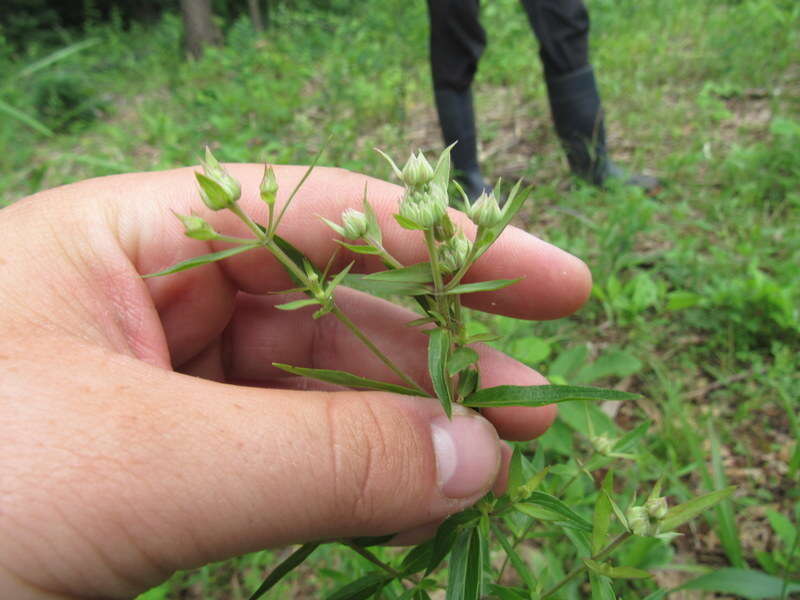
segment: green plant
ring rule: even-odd
[[[450,173],[449,147],[432,166],[421,153],[411,156],[402,170],[384,155],[406,190],[394,217],[399,226],[419,233],[427,246],[428,261],[405,266],[385,249],[377,219],[365,192],[361,211],[350,208],[343,212],[340,224],[326,220],[347,252],[379,256],[386,270],[364,275],[351,274],[352,263],[336,274],[317,266],[277,233],[282,217],[313,165],[280,209],[276,204],[278,184],[273,168],[266,166],[259,192],[268,209],[267,223],[258,224],[238,206],[240,187],[207,149],[202,173],[196,173],[201,196],[208,209],[232,211],[255,236],[246,240],[219,233],[200,217],[179,215],[189,237],[230,243],[230,248],[187,260],[147,277],[166,275],[229,257],[256,248],[266,249],[285,267],[296,287],[289,291],[303,293],[307,297],[277,305],[283,311],[315,306],[314,319],[330,315],[338,319],[398,377],[402,384],[373,380],[348,372],[274,364],[287,372],[344,386],[431,397],[427,386],[404,372],[337,306],[335,290],[340,284],[381,296],[403,297],[418,309],[420,317],[408,324],[428,336],[428,369],[431,387],[445,414],[450,416],[454,402],[475,409],[498,406],[535,406],[579,400],[630,400],[637,395],[619,391],[567,385],[481,387],[477,353],[470,345],[493,338],[484,332],[470,332],[461,302],[462,294],[500,290],[518,280],[499,280],[468,283],[461,281],[471,266],[496,241],[528,196],[519,183],[508,191],[505,205],[501,209],[494,195],[482,195],[472,206],[465,199],[466,213],[476,226],[475,238],[470,241],[448,216]],[[476,599],[490,593],[503,598],[551,598],[588,577],[594,598],[615,598],[613,581],[648,580],[651,574],[637,567],[617,564],[612,557],[620,545],[633,538],[671,539],[677,527],[727,498],[734,488],[724,487],[672,507],[661,493],[662,479],[655,481],[644,500],[617,503],[612,468],[615,461],[636,458],[631,452],[646,432],[646,423],[619,437],[608,436],[608,427],[596,429],[596,419],[584,405],[591,449],[554,489],[542,456],[527,457],[521,446],[516,448],[511,459],[506,493],[498,498],[490,492],[473,507],[446,519],[433,539],[387,561],[371,548],[393,537],[338,540],[374,566],[365,575],[338,588],[328,598],[339,600],[373,597],[385,592],[389,597],[424,599],[436,588],[445,587],[448,599]],[[559,532],[575,546],[578,556],[570,570],[559,566],[549,574],[530,567],[519,553],[519,544],[540,529]],[[300,547],[273,570],[250,598],[258,599],[313,553],[321,544],[313,541]],[[591,517],[583,517],[584,508],[568,493],[575,482],[604,468],[602,483],[593,487]],[[492,541],[504,551],[505,559],[499,568],[489,560]],[[517,574],[516,585],[505,585],[504,575],[509,564]],[[611,373],[619,371],[621,353],[605,369]],[[436,573],[439,566],[447,560],[446,582]]]

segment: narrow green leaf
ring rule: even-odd
[[[364,276],[371,281],[380,281],[410,283],[419,283],[423,284],[430,283],[433,279],[430,262],[423,262],[401,268],[374,272]]]
[[[395,213],[394,217],[398,224],[405,229],[412,230],[424,230],[424,227],[405,217]]]
[[[26,114],[0,99],[0,113],[5,113],[10,117],[17,120],[31,128],[46,136],[53,136],[54,132],[39,121],[32,117]]]
[[[479,386],[480,378],[478,370],[473,368],[469,368],[460,372],[458,382],[458,386],[457,390],[459,397],[463,398],[468,396],[475,392]]]
[[[617,518],[626,530],[630,529],[627,518],[622,510],[612,497],[610,492],[605,489],[601,489],[601,493],[605,495],[607,500],[612,508]]]
[[[429,316],[425,316],[427,317],[422,317],[418,319],[413,320],[406,323],[405,324],[406,327],[416,327],[436,322],[435,319]]]
[[[335,232],[343,237],[345,234],[344,228],[340,225],[324,217],[320,216],[319,218]]]
[[[558,514],[563,518],[565,522],[582,531],[588,533],[592,533],[592,525],[563,502],[554,496],[540,491],[536,491],[529,496],[526,503],[520,503],[514,506],[521,512],[525,512],[525,508],[526,504],[533,504],[545,508]]]
[[[91,38],[71,44],[59,49],[28,65],[18,73],[18,77],[26,77],[31,75],[38,71],[46,68],[53,64],[79,52],[100,42],[99,38]]]
[[[443,329],[433,329],[429,337],[428,354],[428,366],[430,375],[436,395],[440,402],[447,416],[451,417],[451,406],[452,400],[447,371],[447,365],[450,346],[450,337],[448,332]]]
[[[167,275],[218,261],[255,248],[259,246],[257,242],[238,246],[221,251],[207,254],[189,259],[176,264],[164,270],[154,273],[146,274],[141,277],[148,278]]]
[[[647,432],[651,426],[652,422],[648,420],[642,423],[619,438],[612,448],[612,452],[625,452],[633,448],[636,444]]]
[[[367,547],[385,544],[398,534],[394,533],[390,534],[379,536],[373,536],[359,537],[350,539],[350,542],[358,546],[366,548]]]
[[[410,575],[426,569],[430,563],[433,553],[434,543],[434,539],[430,539],[424,543],[414,547],[407,553],[400,565],[400,571],[405,575]]]
[[[277,234],[273,234],[272,239],[276,244],[301,270],[305,270],[305,264],[311,265],[314,271],[321,280],[323,279],[321,271],[315,267],[313,265],[302,252],[289,242]],[[302,282],[299,281],[292,272],[287,269],[286,271],[292,280],[297,285],[301,285]]]
[[[508,541],[503,533],[496,524],[492,524],[492,531],[495,537],[503,548],[516,572],[525,584],[528,590],[533,591],[536,587],[536,583],[531,573],[531,570],[525,563],[514,548]]]
[[[495,291],[509,286],[521,280],[523,278],[518,278],[516,279],[504,279],[478,282],[458,285],[444,292],[444,295],[451,295],[472,293],[476,292]]]
[[[343,280],[348,274],[350,270],[353,266],[355,262],[351,262],[341,271],[332,278],[326,285],[326,291],[329,293],[333,291]]]
[[[524,589],[507,586],[503,586],[496,584],[489,584],[489,591],[492,598],[497,598],[500,600],[530,600],[530,594]]]
[[[310,543],[302,546],[277,566],[268,576],[249,598],[249,600],[256,600],[262,596],[281,580],[285,576],[292,570],[303,562],[320,544],[318,543]]]
[[[355,375],[347,372],[335,370],[306,368],[293,366],[281,363],[271,363],[276,367],[290,373],[348,387],[352,387],[384,391],[406,395],[418,396],[419,392],[414,389],[395,384],[370,379]]]
[[[720,502],[716,509],[717,520],[715,529],[727,556],[733,566],[739,568],[745,568],[747,565],[744,557],[732,504],[728,499]],[[709,422],[709,436],[711,448],[711,459],[713,487],[718,490],[727,487],[728,483],[727,477],[723,466],[719,439],[710,421]]]
[[[317,300],[313,299],[304,299],[281,304],[275,306],[275,308],[282,310],[289,311],[296,310],[305,307],[313,305],[318,305],[320,304]]]
[[[727,498],[734,492],[735,486],[730,487],[712,492],[692,499],[669,510],[660,525],[659,532],[665,532],[671,531]]]
[[[613,471],[609,470],[604,479],[595,504],[593,518],[592,545],[592,555],[596,554],[605,547],[607,543],[612,511],[613,511],[609,497],[613,490]]]
[[[464,405],[471,407],[508,406],[543,406],[548,404],[578,400],[631,400],[639,397],[639,395],[620,391],[588,387],[559,385],[521,386],[504,385],[495,387],[481,389],[465,399]]]
[[[784,582],[781,578],[766,574],[760,571],[735,568],[723,568],[689,581],[674,590],[700,590],[730,594],[753,600],[777,598],[781,595]],[[800,591],[800,582],[789,582],[787,586],[787,593],[791,594]]]
[[[382,240],[382,234],[375,211],[367,199],[367,186],[365,182],[363,201],[362,200],[363,211],[367,219],[367,228],[366,237],[373,242],[381,244]]]
[[[380,250],[372,245],[360,245],[348,243],[341,240],[334,240],[338,243],[345,248],[355,253],[362,254],[375,255],[380,254]]]
[[[482,566],[481,540],[478,526],[474,526],[460,532],[452,551],[448,567],[449,573],[448,584],[446,595],[446,600],[479,600],[482,584],[481,580],[483,571]]]
[[[508,482],[507,486],[509,493],[513,494],[518,488],[522,486],[524,482],[523,461],[522,451],[518,445],[513,451],[509,467]]]
[[[455,144],[455,142],[443,150],[438,159],[434,171],[432,182],[442,186],[447,187],[450,178],[451,162],[450,156],[451,150]]]
[[[336,590],[331,594],[327,596],[327,600],[365,600],[374,594],[388,583],[392,578],[382,571],[373,571],[352,582],[345,585]]]
[[[612,584],[609,578],[590,571],[589,576],[591,591],[591,596],[592,600],[616,600],[616,595],[614,592]]]
[[[597,574],[615,579],[645,579],[653,576],[646,571],[632,567],[624,566],[616,567],[603,563],[589,559],[584,559],[583,561],[587,568]]]
[[[468,510],[452,515],[445,520],[438,528],[433,543],[430,561],[425,572],[426,576],[435,570],[452,548],[455,543],[459,533],[463,528],[475,525],[481,514],[476,509],[468,509]]]
[[[452,354],[448,362],[448,375],[453,376],[460,372],[467,367],[476,362],[480,358],[477,352],[471,348],[467,347],[459,347]]]
[[[510,492],[515,501],[525,501],[527,497],[537,490],[546,475],[552,467],[548,466],[536,473],[531,477],[515,492]]]
[[[343,281],[343,285],[359,291],[363,291],[370,294],[382,297],[396,295],[413,296],[430,294],[430,290],[421,284],[406,283],[402,282],[377,281],[368,279],[363,274],[348,274]]]

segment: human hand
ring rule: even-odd
[[[376,379],[393,380],[393,375],[330,316],[313,322],[305,311],[283,312],[272,308],[283,300],[265,293],[292,287],[281,266],[260,250],[164,278],[141,280],[140,275],[208,251],[208,243],[186,238],[169,210],[187,214],[200,208],[191,169],[100,178],[40,193],[0,212],[0,451],[0,598],[130,597],[183,569],[258,549],[302,541],[404,532],[400,539],[422,535],[445,516],[465,508],[503,480],[504,446],[497,439],[529,439],[543,432],[555,416],[554,407],[485,409],[482,417],[465,409],[448,422],[436,399],[404,397],[385,393],[325,390],[273,368],[272,362],[348,370]],[[521,231],[510,227],[470,273],[474,280],[525,277],[519,284],[497,292],[471,295],[474,308],[524,318],[554,318],[571,313],[586,299],[591,285],[587,269],[579,260]],[[340,170],[316,168],[283,221],[281,234],[321,266],[337,247],[318,214],[335,220],[346,206],[359,207],[366,177]],[[344,290],[336,301],[402,367],[421,380],[426,377],[425,337],[402,324],[413,318],[393,305]],[[386,248],[406,265],[425,259],[423,243],[391,221],[400,188],[369,179],[369,196],[383,228]],[[485,347],[480,350],[483,385],[544,383],[540,374]],[[231,165],[230,170],[243,184],[242,207],[260,217],[267,208],[257,200],[261,166]],[[248,232],[233,215],[204,211],[199,213],[219,231],[244,237]],[[298,167],[276,168],[282,190],[291,189],[305,170]],[[357,271],[378,268],[371,257],[353,256]]]

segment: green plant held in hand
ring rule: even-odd
[[[491,247],[521,207],[528,193],[517,184],[508,191],[502,208],[493,194],[484,194],[472,205],[464,199],[467,215],[477,228],[472,240],[449,218],[450,160],[448,147],[433,165],[420,153],[411,156],[402,169],[383,154],[405,189],[395,220],[400,227],[420,233],[427,249],[427,261],[404,265],[382,245],[382,233],[365,189],[361,210],[346,208],[339,223],[323,219],[340,238],[336,240],[347,252],[377,256],[386,268],[366,275],[351,273],[353,262],[336,274],[320,268],[276,232],[288,207],[314,167],[313,163],[279,210],[276,205],[278,182],[272,167],[266,167],[259,192],[268,209],[266,224],[257,223],[238,206],[241,187],[207,149],[202,173],[196,173],[202,200],[211,211],[228,210],[237,216],[254,235],[249,239],[225,236],[197,215],[177,215],[190,238],[230,243],[231,248],[187,260],[147,277],[166,275],[223,259],[256,248],[267,249],[286,270],[296,287],[286,292],[302,292],[306,297],[275,306],[286,312],[314,306],[313,318],[337,318],[396,375],[401,383],[378,381],[343,371],[273,364],[289,373],[347,387],[437,398],[445,415],[451,416],[453,403],[476,409],[500,406],[539,406],[575,400],[629,400],[637,395],[615,390],[563,385],[481,387],[478,354],[471,345],[486,339],[486,334],[469,335],[460,298],[465,294],[499,290],[519,280],[509,279],[463,283],[471,266]],[[610,558],[618,547],[633,536],[672,539],[676,527],[729,496],[733,488],[716,491],[670,508],[657,483],[642,506],[634,503],[623,510],[614,499],[613,472],[609,469],[597,494],[591,523],[557,495],[543,490],[548,469],[539,467],[517,447],[510,462],[507,491],[501,498],[489,493],[470,509],[449,517],[439,528],[435,537],[387,563],[368,548],[389,541],[392,537],[338,540],[376,567],[362,577],[337,589],[328,597],[334,600],[361,599],[384,594],[391,598],[426,599],[436,587],[446,587],[448,599],[478,599],[488,594],[503,598],[553,598],[567,585],[587,576],[596,598],[615,598],[611,581],[649,578],[643,569],[612,564]],[[419,317],[408,324],[428,336],[427,364],[431,390],[404,371],[337,306],[335,291],[341,285],[379,296],[402,297],[418,309]],[[587,550],[574,568],[558,578],[536,577],[517,549],[536,523],[554,525]],[[619,440],[597,436],[595,459],[582,466],[584,472],[634,457],[627,452],[644,433],[641,426]],[[314,552],[320,542],[305,544],[283,561],[250,597],[259,598]],[[498,570],[488,558],[493,539],[507,557]],[[501,586],[503,573],[510,562],[522,587]],[[445,562],[449,571],[445,583],[436,571]],[[612,516],[619,522],[618,533],[612,537]]]

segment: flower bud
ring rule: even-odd
[[[643,506],[631,506],[626,512],[626,517],[630,529],[633,534],[641,536],[646,536],[651,533],[650,518],[649,520],[648,510]]]
[[[404,184],[409,187],[419,187],[423,186],[431,181],[434,175],[433,168],[420,151],[416,156],[412,154],[405,165],[402,170],[401,177]]]
[[[662,520],[666,515],[669,509],[667,500],[664,496],[651,498],[645,502],[645,507],[649,516],[657,520]]]
[[[599,454],[603,455],[607,455],[611,453],[616,442],[605,435],[598,436],[592,436],[590,439],[591,444]]]
[[[205,241],[215,239],[219,237],[218,233],[202,218],[194,215],[182,215],[178,214],[176,215],[181,221],[185,228],[185,235],[191,238]]]
[[[231,207],[241,196],[241,188],[239,182],[230,175],[215,158],[208,147],[206,147],[206,155],[203,163],[204,174],[195,173],[199,184],[201,196],[205,204],[214,211]]]
[[[278,189],[278,183],[272,166],[266,166],[259,190],[261,199],[269,206],[273,206],[276,200]]]
[[[365,214],[352,208],[347,208],[342,214],[342,224],[344,237],[353,240],[361,239],[367,233],[368,221]]]
[[[216,181],[200,173],[195,173],[200,189],[200,194],[202,199],[206,206],[212,210],[216,211],[228,208],[234,204],[239,196],[233,196]]]
[[[440,257],[440,265],[443,271],[450,273],[455,273],[465,264],[471,248],[470,242],[463,234],[459,234],[443,244],[439,247]]]
[[[466,212],[469,217],[476,225],[488,228],[498,225],[502,220],[502,213],[497,200],[493,192],[487,193],[484,191],[474,203],[466,206]]]

